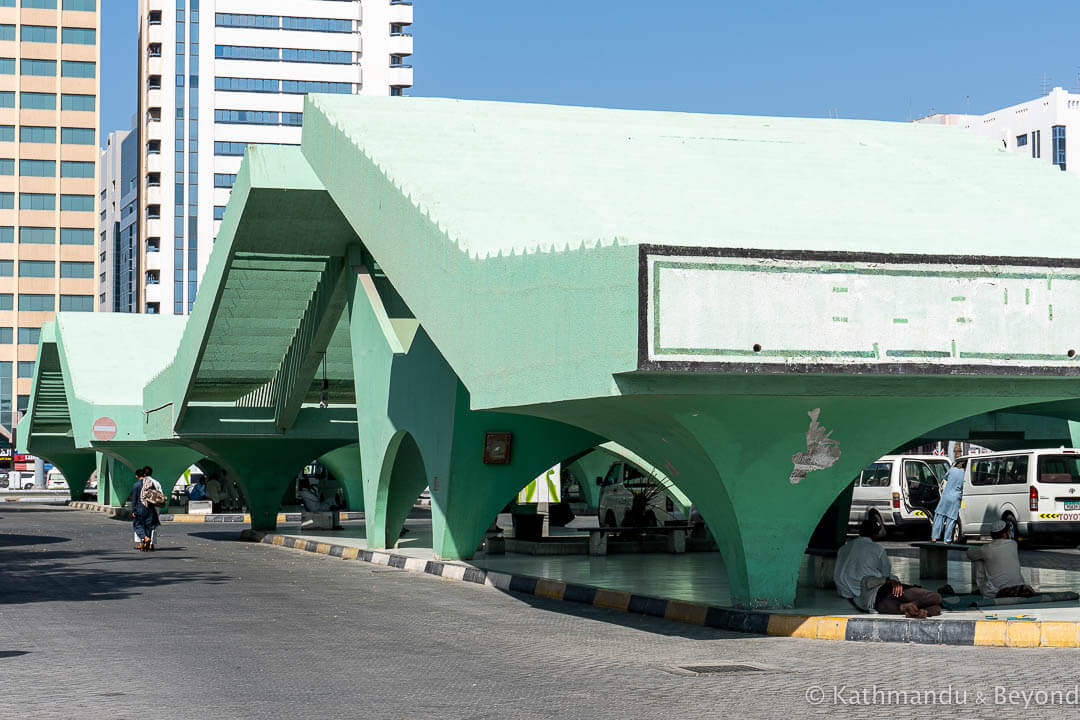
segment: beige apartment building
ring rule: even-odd
[[[93,311],[95,303],[95,244],[98,210],[98,121],[100,22],[100,0],[0,0],[0,436],[1,446],[28,401],[40,327],[58,311]]]

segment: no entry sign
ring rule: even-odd
[[[117,433],[117,427],[116,422],[111,418],[107,417],[103,417],[96,420],[93,424],[92,430],[94,438],[100,441],[108,441],[113,439]]]

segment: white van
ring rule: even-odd
[[[1080,533],[1080,450],[1067,448],[999,452],[970,456],[957,460],[966,462],[963,500],[954,537],[976,537],[989,534],[991,524],[998,520],[1004,520],[1012,538],[1043,534]]]
[[[867,517],[878,523],[879,534],[909,526],[929,526],[929,517],[925,508],[935,506],[939,497],[939,485],[952,464],[946,457],[931,455],[885,455],[863,470],[855,480],[848,525],[859,526]]]

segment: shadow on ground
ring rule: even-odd
[[[71,538],[54,536],[17,534],[0,534],[0,548],[31,545],[43,545],[70,542]]]
[[[39,551],[15,549],[0,552],[0,605],[23,604],[42,602],[80,602],[124,599],[136,596],[141,588],[193,583],[218,584],[229,579],[221,573],[170,569],[161,565],[192,559],[188,555],[153,554],[157,561],[143,569],[131,569],[132,562],[144,557],[139,554],[102,550],[87,552],[63,551]],[[42,537],[32,537],[33,544],[41,544]]]

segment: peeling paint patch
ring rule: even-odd
[[[1053,305],[1051,304],[1049,305],[1048,306],[1048,317],[1049,321],[1053,321]]]
[[[908,324],[908,319],[906,318],[893,318],[893,323],[896,324]]]
[[[832,289],[834,293],[846,293],[848,292],[848,288],[844,287],[833,287],[833,289]]]
[[[1030,289],[1025,289],[1025,304],[1030,304]]]
[[[961,302],[966,301],[966,297],[964,296],[955,296],[950,299],[954,302]]]
[[[1008,303],[1008,290],[1006,287],[1003,292],[1004,296],[1004,304],[1007,305]]]
[[[806,436],[806,451],[797,452],[792,456],[793,468],[789,478],[791,484],[798,484],[811,472],[831,467],[839,460],[841,453],[838,442],[831,437],[832,430],[828,431],[818,423],[818,418],[822,409],[817,408],[807,413],[811,420]]]
[[[846,323],[848,322],[848,318],[845,316],[833,316],[832,320],[835,322]]]
[[[962,324],[966,324],[972,322],[971,318],[962,317],[958,317],[956,320],[957,323]]]

